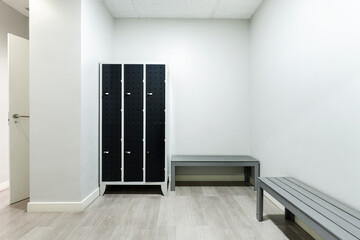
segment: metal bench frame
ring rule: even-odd
[[[192,166],[203,167],[207,166],[218,167],[244,167],[245,177],[245,181],[248,182],[250,181],[251,167],[254,167],[254,189],[256,192],[257,186],[257,179],[260,175],[260,162],[257,160],[249,156],[215,156],[193,155],[173,155],[171,161],[171,191],[175,191],[176,171],[176,167],[181,166]]]
[[[293,178],[258,178],[257,205],[257,218],[260,223],[263,219],[263,191],[265,191],[273,197],[285,207],[285,218],[293,222],[296,216],[315,231],[323,238],[328,240],[345,239],[360,239],[359,231],[360,229],[360,213],[343,204],[308,186]],[[318,201],[313,200],[308,196],[314,196]],[[339,222],[348,226],[346,227],[340,226]],[[318,204],[318,208],[310,207]],[[300,196],[303,191],[303,200]],[[288,186],[288,190],[285,186],[287,182]],[[349,219],[345,219],[347,215]],[[300,191],[296,190],[303,189]]]

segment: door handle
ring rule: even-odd
[[[126,154],[131,154],[131,151],[125,151]]]
[[[105,151],[102,153],[106,154],[109,154],[109,151]]]
[[[17,114],[13,114],[12,116],[14,119],[23,118],[28,118],[31,116],[26,116]]]
[[[152,96],[154,94],[150,92],[146,94],[149,96]]]
[[[124,94],[126,94],[126,96],[130,96],[132,94],[129,92]]]

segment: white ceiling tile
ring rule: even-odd
[[[103,0],[112,15],[117,18],[206,18],[204,19],[213,18],[226,18],[245,19],[249,19],[259,7],[263,0]]]
[[[22,14],[27,17],[29,17],[29,11],[26,9],[29,8],[29,0],[1,0]]]
[[[138,15],[135,8],[132,0],[103,0],[110,13],[111,13],[113,17],[120,18],[134,18],[138,17]]]
[[[133,0],[140,17],[149,18],[210,18],[218,0]]]
[[[259,7],[263,1],[261,0],[220,0],[219,5],[214,15],[215,18],[231,18],[246,19],[250,19]]]

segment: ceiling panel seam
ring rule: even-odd
[[[139,12],[134,1],[135,0],[132,0],[132,4],[135,12],[136,12],[137,18],[140,18],[141,17]]]
[[[220,5],[220,0],[217,0],[215,3],[213,11],[211,15],[211,18],[214,18],[216,13],[218,9],[219,3]]]
[[[102,0],[107,6],[112,15],[117,18],[177,18],[181,19],[190,18],[213,19],[250,19],[253,14],[260,6],[263,0]],[[5,1],[14,1],[12,0],[2,0]]]

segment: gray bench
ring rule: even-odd
[[[171,191],[175,191],[176,167],[181,166],[213,166],[222,167],[226,166],[231,167],[237,166],[244,167],[245,179],[246,183],[250,181],[251,169],[253,166],[255,175],[254,177],[255,181],[255,185],[254,190],[258,189],[257,188],[257,179],[260,175],[260,165],[259,161],[249,156],[214,156],[192,155],[173,155],[171,159]]]
[[[294,216],[296,216],[302,221],[309,226],[323,238],[327,240],[337,239],[352,240],[360,240],[360,214],[359,212],[312,188],[293,178],[258,178],[257,205],[257,219],[262,222],[263,216],[263,192],[264,190],[282,204],[285,208],[285,215],[286,219],[294,221]]]

